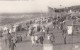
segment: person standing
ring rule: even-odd
[[[6,34],[8,35],[8,45],[10,45],[12,37],[10,33]]]
[[[56,25],[56,21],[53,21],[53,27],[55,30]]]
[[[32,36],[31,37],[32,46],[35,45],[35,38],[36,37]]]
[[[49,32],[49,26],[46,31],[47,31],[47,35]]]
[[[55,41],[55,35],[54,37],[53,33],[51,33],[50,37],[50,41],[53,45]]]
[[[63,31],[63,35],[62,33],[64,40],[64,44],[66,44],[66,34],[67,30],[65,29],[61,30]]]
[[[43,36],[40,36],[40,43],[43,44],[43,40],[44,40]]]
[[[11,43],[9,47],[10,47],[10,50],[14,50],[14,49],[16,46],[14,42],[13,41],[12,39],[11,42]]]
[[[38,44],[37,45],[38,41],[38,36],[34,36],[35,40],[34,38],[35,42],[36,47]]]

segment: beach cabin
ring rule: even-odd
[[[73,24],[73,34],[79,34],[80,32],[80,19],[76,20],[75,20]]]

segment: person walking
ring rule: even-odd
[[[10,50],[14,50],[14,49],[16,46],[14,42],[13,41],[12,39],[11,42],[11,43],[9,47],[10,47]]]

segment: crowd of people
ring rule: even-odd
[[[55,42],[55,38],[54,33],[50,32],[52,28],[53,29],[57,29],[61,30],[63,34],[62,34],[64,38],[64,42],[66,45],[66,39],[65,41],[66,37],[67,30],[68,29],[64,28],[64,26],[66,22],[66,18],[68,17],[62,17],[59,16],[55,17],[42,17],[35,19],[30,20],[25,23],[26,26],[24,26],[22,27],[23,24],[19,23],[18,25],[14,25],[10,28],[13,28],[14,31],[11,30],[13,29],[6,28],[2,30],[4,34],[5,31],[6,33],[6,35],[3,35],[5,42],[5,44],[9,44],[8,45],[11,50],[14,50],[14,47],[16,47],[15,43],[16,45],[16,38],[14,38],[17,34],[18,31],[26,31],[26,37],[30,37],[31,39],[30,38],[32,45],[32,46],[40,44],[44,45],[42,44],[46,42],[45,41],[48,43],[54,44]],[[14,36],[11,34],[16,33]],[[46,38],[47,40],[48,41],[45,40]]]
[[[67,31],[67,30],[64,30],[63,25],[65,25],[65,21],[64,20],[66,19],[64,17],[57,17],[57,18],[53,18],[53,17],[47,17],[47,18],[45,18],[43,17],[43,18],[39,18],[40,19],[34,20],[38,22],[33,22],[37,24],[33,24],[33,25],[36,25],[36,27],[34,28],[34,26],[31,29],[29,29],[31,31],[27,34],[31,36],[31,40],[33,45],[35,44],[38,43],[38,40],[42,45],[45,40],[45,38],[47,38],[47,40],[48,40],[47,43],[52,43],[53,44],[55,42],[55,37],[53,33],[50,33],[50,29],[51,29],[50,27],[52,26],[53,29],[57,28],[57,29],[60,29],[65,34],[64,31]],[[37,28],[37,31],[35,31],[35,28]],[[48,41],[49,41],[49,42]]]

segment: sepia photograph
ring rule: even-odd
[[[80,0],[0,0],[0,50],[80,50],[80,27],[79,29],[80,25]]]

